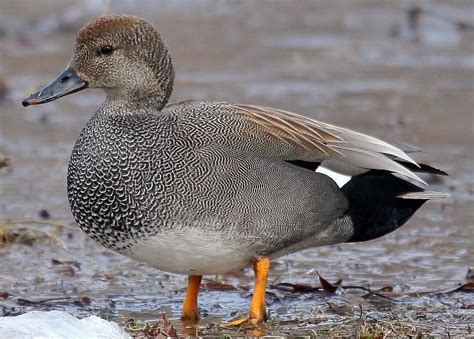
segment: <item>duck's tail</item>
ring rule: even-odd
[[[384,171],[372,170],[354,177],[341,188],[349,200],[349,209],[346,213],[345,217],[345,221],[351,223],[354,230],[352,236],[347,242],[356,242],[365,241],[377,238],[389,233],[400,227],[428,200],[447,197],[446,194],[425,190],[413,184]]]

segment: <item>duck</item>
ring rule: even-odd
[[[228,273],[252,266],[255,274],[255,284],[248,314],[227,323],[231,326],[263,323],[267,319],[265,295],[271,260],[309,248],[349,242],[362,242],[378,238],[399,228],[428,200],[445,197],[443,193],[428,190],[421,176],[426,173],[446,175],[442,170],[415,161],[411,154],[419,149],[413,146],[386,142],[378,138],[291,112],[257,105],[193,100],[169,103],[175,75],[170,53],[158,30],[145,19],[135,16],[114,14],[98,17],[86,24],[78,33],[72,57],[64,72],[54,81],[22,101],[23,106],[43,104],[87,88],[102,89],[106,95],[105,101],[91,117],[78,137],[69,161],[67,175],[67,194],[73,217],[81,229],[97,242],[109,249],[163,271],[188,275],[188,285],[184,299],[181,320],[191,322],[199,321],[198,297],[202,276]],[[329,175],[317,170],[322,168],[352,176],[341,188]]]

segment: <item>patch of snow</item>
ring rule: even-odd
[[[51,311],[47,312],[37,311],[33,311],[17,316],[0,318],[0,338],[5,339],[31,339],[35,338],[62,339],[74,339],[78,338],[91,339],[130,339],[131,337],[122,329],[116,323],[107,321],[96,316],[90,316],[83,319],[79,319],[67,313],[59,311]]]

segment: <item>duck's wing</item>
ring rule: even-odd
[[[232,106],[244,119],[250,126],[250,131],[257,138],[288,151],[278,156],[284,160],[291,161],[297,160],[318,162],[334,167],[367,170],[373,169],[384,170],[404,176],[425,184],[414,172],[395,159],[400,159],[414,167],[420,166],[399,147],[370,136],[341,127],[325,123],[293,113],[266,107],[236,104]]]

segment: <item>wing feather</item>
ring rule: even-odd
[[[301,154],[292,154],[292,158],[282,160],[308,160],[308,150],[310,152],[314,161],[344,164],[349,167],[356,167],[364,170],[373,169],[384,170],[399,174],[425,184],[426,183],[408,168],[394,161],[393,157],[401,159],[418,167],[420,166],[402,149],[377,138],[341,127],[325,123],[293,113],[271,108],[251,105],[232,105],[246,117],[248,121],[261,127],[270,136],[293,146],[296,153],[300,150]]]

